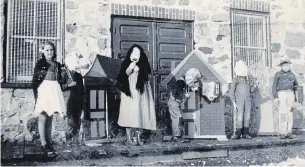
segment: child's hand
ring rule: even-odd
[[[236,102],[233,102],[233,109],[236,110],[237,110],[237,106]]]
[[[68,87],[71,87],[76,86],[76,82],[74,81],[72,81],[69,85],[68,83]]]
[[[130,69],[134,69],[136,65],[136,62],[131,62],[131,64],[129,66]]]
[[[275,98],[274,101],[274,103],[278,104],[279,103],[279,99],[277,98]]]

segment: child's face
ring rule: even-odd
[[[52,46],[50,45],[45,45],[44,50],[44,55],[46,59],[51,60],[53,56],[54,52],[54,50]]]
[[[134,47],[132,52],[130,56],[131,61],[136,62],[138,62],[140,58],[140,52],[139,48],[135,47]]]
[[[281,65],[282,70],[285,72],[289,71],[290,69],[290,64],[289,63],[285,63]]]

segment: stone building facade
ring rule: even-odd
[[[65,0],[64,15],[64,45],[65,55],[75,52],[80,53],[92,62],[97,54],[112,57],[112,15],[157,19],[184,20],[193,22],[193,48],[202,51],[205,55],[204,57],[223,78],[230,82],[232,77],[232,73],[231,16],[231,8],[238,8],[248,12],[255,11],[267,13],[270,21],[270,48],[272,68],[277,68],[276,65],[279,61],[282,55],[286,54],[292,59],[294,71],[297,73],[300,84],[305,84],[304,74],[305,70],[305,19],[302,17],[305,13],[305,0],[273,0],[269,1],[251,0],[174,0],[129,0],[128,2],[120,0]],[[3,87],[1,90],[1,111],[2,133],[6,138],[13,139],[19,136],[19,131],[24,128],[33,111],[34,103],[34,97],[31,89],[22,89],[18,87],[10,88]],[[7,40],[5,33],[6,27],[1,23],[1,43]],[[5,10],[1,10],[1,22],[4,22],[6,17]],[[4,60],[5,52],[1,52],[1,65],[3,68]],[[1,1],[1,8],[5,9],[7,1]],[[1,82],[5,82],[3,76],[3,71],[1,68]],[[25,134],[29,134],[25,128]],[[3,45],[1,51],[6,47]]]

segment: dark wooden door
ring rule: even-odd
[[[156,25],[156,53],[157,59],[156,57],[158,69],[157,67],[157,84],[156,88],[157,96],[159,100],[158,102],[159,118],[168,118],[165,114],[167,110],[168,91],[167,87],[163,88],[159,86],[163,79],[168,76],[173,69],[192,51],[193,47],[192,27],[192,23],[186,22],[187,23],[181,22],[174,22],[170,23],[164,22],[158,22]],[[167,122],[169,121],[164,120]]]
[[[165,90],[161,89],[159,86],[163,78],[165,78],[171,71],[193,49],[193,34],[192,30],[193,24],[192,22],[175,21],[147,20],[143,19],[135,19],[114,17],[112,27],[112,38],[113,58],[125,58],[128,49],[134,44],[138,44],[143,47],[149,59],[153,73],[151,83],[152,85],[154,98],[158,117],[164,116],[164,112],[159,112],[162,103],[165,104],[166,95]]]

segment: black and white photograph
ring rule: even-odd
[[[305,0],[0,0],[1,34],[0,58],[1,108],[1,166],[305,166],[305,8]]]

